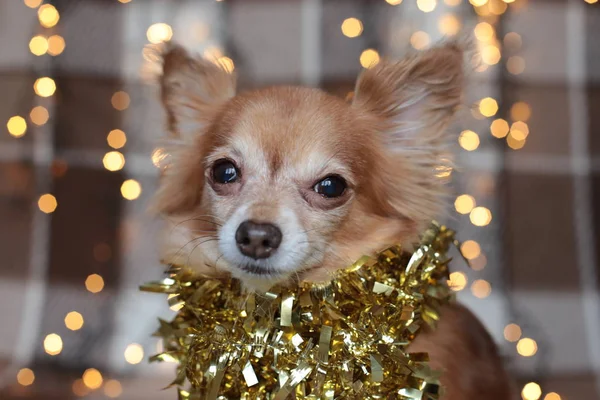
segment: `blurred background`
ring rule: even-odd
[[[454,127],[456,170],[440,169],[439,176],[452,181],[454,193],[448,223],[458,231],[471,268],[455,260],[451,282],[459,297],[482,319],[502,349],[524,400],[600,399],[600,259],[600,44],[600,5],[591,0],[0,0],[0,399],[175,399],[175,390],[161,391],[173,378],[174,364],[147,364],[147,357],[161,350],[157,338],[151,337],[159,318],[175,315],[162,296],[138,292],[138,284],[162,277],[155,244],[160,224],[145,214],[147,201],[156,188],[157,175],[166,155],[159,145],[165,126],[155,87],[150,84],[156,73],[155,45],[172,39],[240,74],[240,89],[283,83],[317,86],[343,97],[350,97],[356,75],[383,56],[397,58],[414,49],[424,49],[443,37],[471,31],[481,53],[467,95],[468,104]]]

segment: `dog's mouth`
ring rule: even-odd
[[[264,277],[271,276],[281,275],[281,272],[271,268],[254,264],[243,264],[238,267],[243,271],[247,273],[255,275]]]

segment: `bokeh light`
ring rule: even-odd
[[[474,132],[470,130],[466,130],[460,133],[458,140],[460,145],[463,149],[468,151],[472,151],[476,150],[479,146],[480,142],[479,136]]]
[[[50,355],[53,356],[60,354],[63,348],[63,343],[62,338],[57,334],[53,333],[46,336],[43,343],[45,352]]]
[[[489,23],[485,22],[479,22],[474,29],[475,37],[482,42],[489,42],[493,39],[495,35],[495,31],[493,27]]]
[[[40,56],[46,54],[48,50],[49,46],[48,40],[42,35],[36,35],[30,40],[29,45],[30,52],[36,56]]]
[[[431,12],[436,8],[437,4],[437,0],[417,0],[417,5],[418,9],[426,13]]]
[[[41,106],[36,106],[31,110],[30,115],[30,119],[35,125],[40,126],[46,124],[49,119],[49,113],[47,109],[45,107]]]
[[[558,393],[552,392],[549,393],[545,395],[544,400],[561,400],[561,396]]]
[[[512,342],[516,342],[521,338],[522,332],[522,331],[519,325],[512,323],[507,325],[504,329],[504,337],[507,341]]]
[[[366,49],[361,53],[360,58],[360,63],[363,68],[370,68],[374,66],[379,63],[380,59],[379,53],[376,50],[372,49]]]
[[[216,61],[218,65],[222,68],[227,72],[231,74],[234,70],[235,69],[235,65],[232,59],[226,56],[220,56],[222,57],[218,57]]]
[[[73,393],[79,397],[82,397],[87,395],[90,391],[84,384],[82,379],[78,379],[73,382],[72,389]]]
[[[12,116],[8,121],[6,125],[9,133],[13,137],[17,138],[21,137],[25,135],[27,129],[27,125],[26,121],[23,117],[19,116]]]
[[[454,291],[459,291],[463,290],[466,286],[468,282],[468,279],[466,275],[462,272],[456,271],[458,272],[453,272],[449,275],[448,284],[449,288]]]
[[[37,95],[41,97],[49,97],[54,94],[56,89],[56,85],[53,79],[48,77],[42,77],[37,79],[34,83],[34,90]]]
[[[525,122],[521,121],[517,121],[512,124],[510,130],[509,135],[516,140],[519,141],[526,139],[530,132],[528,126]]]
[[[536,354],[537,352],[537,342],[534,340],[530,338],[522,338],[517,342],[517,346],[516,347],[519,354],[524,357],[530,357]]]
[[[53,35],[48,38],[47,44],[48,42],[48,53],[52,56],[56,56],[61,54],[64,50],[66,46],[66,45],[65,41],[63,37],[59,35]]]
[[[457,6],[461,4],[462,0],[444,0],[444,3],[447,5],[452,7]]]
[[[526,143],[526,139],[520,140],[515,139],[512,135],[508,135],[506,139],[508,145],[511,149],[516,150],[522,149],[525,145]]]
[[[520,121],[527,122],[531,116],[531,108],[529,104],[521,101],[522,102],[517,102],[512,105],[510,112],[511,118],[515,121]]]
[[[168,156],[164,149],[160,148],[156,148],[153,152],[151,156],[152,163],[153,163],[155,167],[159,168],[163,167],[163,162]]]
[[[82,315],[76,311],[72,311],[67,314],[64,320],[65,324],[65,325],[69,330],[76,331],[82,328],[84,324],[84,320]]]
[[[486,4],[487,4],[488,0],[469,0],[469,1],[473,6],[480,7]]]
[[[121,186],[121,193],[124,198],[128,200],[133,200],[137,199],[140,195],[142,191],[141,185],[135,179],[130,179],[123,182]]]
[[[506,48],[512,51],[515,51],[520,49],[522,45],[522,36],[515,32],[508,32],[504,37],[503,43]]]
[[[44,194],[39,198],[38,202],[38,206],[41,211],[47,214],[54,212],[58,206],[56,198],[51,194]]]
[[[475,297],[482,299],[488,297],[491,293],[491,286],[489,282],[485,280],[481,279],[474,281],[471,286],[471,291]]]
[[[501,54],[499,48],[494,45],[485,45],[481,50],[481,58],[484,63],[490,65],[494,65],[499,62],[501,58]]]
[[[126,361],[130,364],[139,364],[143,360],[144,356],[144,351],[142,346],[136,343],[128,345],[124,352],[124,356]]]
[[[148,28],[147,33],[147,38],[150,43],[157,44],[171,40],[173,34],[172,27],[165,23],[155,23]]]
[[[97,274],[92,274],[87,277],[85,282],[85,286],[88,291],[92,293],[98,293],[102,291],[104,287],[104,282],[103,277]]]
[[[498,104],[496,100],[490,97],[486,97],[479,102],[479,112],[483,115],[487,117],[489,117],[493,116],[497,113],[498,109]]]
[[[541,397],[542,393],[541,387],[537,383],[533,382],[528,382],[523,388],[521,393],[523,400],[537,400]]]
[[[441,34],[449,36],[453,36],[459,33],[461,29],[462,25],[458,17],[455,14],[449,13],[440,17],[438,21],[438,29]]]
[[[403,0],[386,0],[387,3],[391,5],[397,5],[401,3],[402,3]]]
[[[24,3],[27,7],[32,8],[36,8],[40,6],[42,4],[43,0],[24,0]]]
[[[470,213],[470,220],[473,225],[481,227],[489,224],[492,220],[492,216],[491,212],[488,208],[479,206],[474,208]]]
[[[472,269],[476,271],[480,271],[484,269],[486,267],[487,263],[487,259],[485,255],[484,254],[480,254],[479,256],[474,259],[470,260],[469,264]]]
[[[422,31],[417,31],[412,34],[410,38],[410,42],[413,48],[420,50],[425,48],[429,45],[431,40],[429,35],[426,32]]]
[[[31,369],[27,368],[23,368],[18,371],[17,376],[17,381],[20,385],[25,386],[29,386],[33,384],[35,380],[35,375],[33,371]]]
[[[109,146],[115,149],[119,149],[125,146],[127,139],[125,132],[119,129],[113,129],[115,130],[111,130],[107,136],[107,142]]]
[[[104,168],[110,171],[116,171],[120,170],[124,167],[125,163],[125,158],[121,152],[115,151],[108,151],[104,156],[102,161]]]
[[[363,30],[363,24],[359,19],[355,18],[348,18],[343,21],[341,27],[342,33],[346,36],[350,38],[358,37],[362,34]]]
[[[469,260],[475,259],[477,257],[481,254],[481,250],[480,246],[476,241],[472,240],[468,240],[464,242],[463,242],[460,248],[460,250],[464,257]]]
[[[60,18],[59,12],[57,10],[53,5],[49,4],[43,4],[38,10],[38,18],[41,25],[46,28],[50,28],[55,26],[58,22]]]
[[[117,380],[112,379],[106,381],[103,387],[104,394],[108,397],[111,398],[115,398],[119,397],[122,393],[123,392],[121,383]]]
[[[473,197],[467,194],[462,194],[456,198],[454,203],[456,211],[461,214],[469,214],[473,209],[476,205],[476,201]]]
[[[510,128],[510,127],[507,121],[503,119],[497,119],[492,122],[490,126],[491,135],[497,138],[503,138],[507,136],[509,132]]]
[[[524,58],[519,56],[511,56],[507,61],[506,67],[509,72],[510,73],[514,75],[518,75],[524,72],[525,68],[526,67]]]
[[[102,386],[103,380],[102,374],[98,370],[94,368],[88,368],[83,374],[82,379],[85,386],[92,390],[98,389]]]
[[[130,104],[130,97],[128,93],[124,91],[117,91],[112,95],[111,99],[111,103],[114,108],[120,111],[122,111],[128,108]]]

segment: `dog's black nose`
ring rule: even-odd
[[[282,240],[282,234],[279,228],[273,224],[265,223],[258,223],[251,221],[246,221],[241,223],[236,232],[235,237],[238,247],[243,254],[254,259],[261,259],[268,258],[279,246]]]

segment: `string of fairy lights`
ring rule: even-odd
[[[475,70],[481,73],[498,65],[502,60],[508,73],[516,76],[525,72],[526,62],[520,53],[523,45],[522,37],[516,32],[508,32],[502,38],[498,37],[495,26],[506,11],[517,12],[526,6],[527,0],[468,0],[480,20],[473,30],[481,59]],[[531,105],[521,100],[511,105],[507,118],[498,118],[499,104],[492,96],[479,100],[471,112],[474,119],[489,121],[489,132],[492,137],[504,141],[511,150],[517,151],[525,146],[530,130],[527,123],[532,114]],[[56,33],[61,13],[52,5],[40,0],[23,0],[25,6],[36,11],[42,33],[33,36],[29,42],[29,51],[36,56],[60,56],[68,45],[63,37]],[[74,382],[71,390],[80,397],[101,388],[108,398],[119,398],[123,390],[121,383],[114,379],[105,380],[101,372],[94,368],[89,368]],[[40,105],[32,108],[28,115],[14,115],[6,121],[7,132],[17,140],[26,135],[29,125],[43,126],[52,118],[47,108]],[[127,135],[122,129],[114,129],[107,133],[106,141],[109,148],[100,161],[107,171],[121,171],[127,160],[121,150],[127,145]],[[475,197],[469,194],[461,194],[453,201],[456,212],[469,218],[475,227],[487,227],[494,218],[490,209],[477,203]],[[505,326],[503,334],[507,341],[515,344],[515,350],[521,357],[533,357],[539,352],[536,338],[527,336],[519,324],[512,322]],[[174,30],[168,23],[160,22],[148,26],[146,33],[148,43],[141,54],[148,62],[153,62],[154,47],[172,39]],[[486,267],[487,259],[479,244],[473,240],[466,240],[461,247],[461,252],[468,259],[473,270],[480,271]],[[449,8],[462,6],[463,0],[385,0],[391,8],[412,1],[423,14],[433,12],[442,1]],[[455,36],[464,29],[458,13],[448,12],[438,18],[436,27],[443,36]],[[522,386],[521,397],[526,400],[547,400],[560,400],[561,396],[554,392],[544,393],[539,383],[532,381]],[[342,21],[340,28],[343,34],[350,39],[360,37],[365,31],[362,20],[352,15]],[[34,93],[41,98],[53,97],[57,89],[55,81],[49,76],[39,76],[33,84]],[[481,135],[473,129],[460,132],[458,143],[464,151],[473,152],[480,147]],[[229,73],[235,69],[234,61],[214,45],[204,50],[204,56],[223,66]],[[50,356],[56,356],[63,351],[63,340],[58,333],[48,333],[43,340],[44,351]],[[121,195],[128,200],[135,200],[141,195],[142,187],[136,179],[125,179],[120,188]],[[124,358],[131,365],[139,364],[144,358],[144,349],[140,344],[130,343],[124,351]],[[491,283],[483,279],[476,279],[470,285],[471,294],[480,299],[488,298],[492,291]],[[39,211],[52,214],[60,204],[52,193],[42,193],[38,199]],[[126,111],[132,102],[129,94],[122,90],[114,93],[110,100],[112,107],[119,112]],[[433,41],[426,31],[418,30],[411,34],[409,41],[413,48],[419,50],[427,48]],[[66,314],[64,320],[65,327],[72,331],[80,330],[85,324],[84,315],[74,310]],[[368,48],[361,52],[358,61],[362,67],[368,68],[380,62],[380,54],[375,48]],[[104,278],[98,274],[90,274],[83,284],[88,292],[95,294],[104,290]],[[467,275],[457,270],[450,275],[450,286],[456,291],[464,290],[469,283]],[[35,372],[28,367],[18,370],[16,378],[21,386],[31,386],[35,380]],[[154,165],[160,167],[163,160],[168,156],[162,148],[156,148],[150,156]],[[94,258],[103,258],[108,249],[94,248]],[[448,177],[452,171],[440,171],[440,177]],[[136,0],[114,0],[125,5]],[[599,0],[581,0],[593,4]]]

